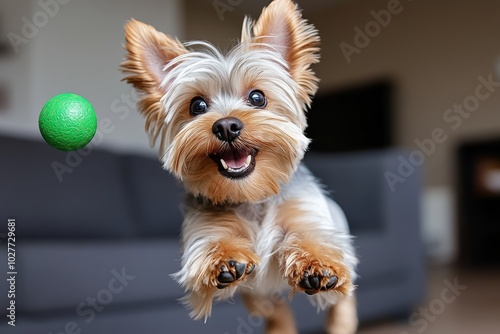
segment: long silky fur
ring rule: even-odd
[[[176,39],[159,32],[149,25],[133,20],[126,24],[126,56],[121,68],[127,75],[124,79],[142,93],[139,108],[146,121],[146,129],[153,145],[160,138],[159,155],[164,167],[183,182],[188,194],[182,231],[181,269],[173,276],[186,291],[183,301],[191,310],[191,316],[196,319],[210,317],[213,300],[228,299],[237,291],[262,299],[287,290],[294,292],[303,290],[300,281],[308,270],[328,270],[339,278],[334,291],[321,291],[308,299],[320,309],[338,303],[342,305],[331,318],[344,317],[340,325],[329,324],[327,328],[346,329],[341,333],[354,333],[357,322],[353,295],[357,260],[345,217],[339,207],[327,197],[319,183],[301,163],[310,141],[305,135],[307,110],[318,87],[318,79],[310,67],[319,61],[319,38],[316,29],[303,18],[297,6],[290,0],[276,0],[265,8],[257,21],[244,20],[240,44],[224,55],[210,43],[197,41],[182,44]],[[255,153],[255,170],[244,178],[233,179],[223,176],[210,156],[227,150],[230,146]],[[256,265],[255,273],[243,276],[241,280],[223,289],[217,289],[220,266],[229,260]],[[237,117],[244,125],[237,139],[230,144],[220,140],[211,132],[214,122],[227,117]],[[194,97],[202,97],[208,105],[207,113],[195,116],[190,114],[190,103]],[[248,100],[249,93],[257,89],[265,93],[267,105],[261,108],[253,107]]]

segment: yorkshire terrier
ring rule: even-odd
[[[327,322],[327,333],[355,333],[357,326],[356,304],[353,290],[357,260],[345,217],[339,207],[325,195],[322,187],[301,162],[309,143],[304,133],[306,126],[306,112],[318,87],[318,79],[310,67],[319,61],[319,38],[317,30],[303,18],[299,9],[291,0],[276,0],[263,10],[257,22],[245,17],[240,43],[225,55],[207,42],[193,41],[184,44],[137,20],[130,20],[125,28],[127,54],[121,69],[129,75],[124,79],[142,93],[139,103],[152,144],[160,138],[160,158],[165,168],[182,181],[188,194],[182,233],[182,250],[181,269],[173,276],[186,291],[184,302],[192,309],[191,316],[196,319],[210,317],[213,299],[229,299],[238,290],[249,308],[267,319],[267,333],[297,333],[293,318],[285,302],[273,300],[275,306],[263,312],[255,307],[259,301],[269,300],[270,296],[288,289],[291,294],[303,290],[320,310],[329,307]]]

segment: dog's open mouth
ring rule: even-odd
[[[254,149],[250,149],[230,147],[224,151],[216,153],[210,154],[209,157],[217,163],[219,172],[224,176],[235,179],[245,177],[251,174],[255,168],[255,156],[257,155],[258,151]]]

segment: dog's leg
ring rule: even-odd
[[[357,261],[355,257],[350,238],[345,226],[345,218],[338,207],[324,198],[316,196],[314,191],[304,192],[305,196],[285,199],[278,210],[277,221],[284,233],[283,242],[279,247],[277,255],[279,261],[281,274],[291,287],[293,292],[302,291],[309,295],[315,295],[311,299],[321,308],[331,305],[352,295],[354,288],[353,281],[354,271]],[[335,330],[342,327],[345,321],[351,325],[356,319],[356,308],[348,307],[350,302],[342,301],[339,306],[334,308],[329,326]],[[339,315],[349,315],[349,320],[339,319]],[[351,331],[339,332],[340,333],[354,333],[355,329]],[[336,321],[340,321],[337,326]]]
[[[250,313],[265,318],[266,322],[266,334],[294,334],[298,333],[296,329],[293,313],[286,302],[283,298],[275,299],[271,297],[256,296],[244,293],[242,296],[246,306]]]
[[[326,328],[326,332],[329,334],[352,334],[356,332],[358,324],[356,305],[355,296],[340,298],[335,305],[332,305],[328,311],[327,317]]]
[[[294,291],[303,291],[310,295],[320,292],[335,291],[341,295],[349,295],[353,288],[350,269],[344,262],[342,232],[337,232],[333,227],[329,228],[314,220],[321,219],[321,212],[313,212],[318,207],[308,207],[297,198],[285,201],[279,209],[278,220],[285,234],[283,243],[279,248],[278,256],[280,265],[280,271]]]
[[[234,293],[237,285],[245,280],[254,270],[258,262],[258,256],[254,253],[251,238],[251,231],[248,223],[244,223],[232,210],[221,211],[196,209],[188,211],[186,214],[182,232],[183,248],[181,270],[173,276],[188,292],[183,301],[192,309],[191,316],[196,319],[210,316],[213,298],[230,298]]]

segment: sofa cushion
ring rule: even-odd
[[[68,237],[72,238],[119,237],[130,236],[133,232],[133,224],[130,215],[118,159],[111,153],[95,150],[87,152],[85,156],[77,152],[60,152],[41,142],[10,138],[0,136],[0,219],[17,218],[17,232],[25,238],[45,238]]]
[[[149,240],[143,241],[113,242],[109,241],[94,242],[19,242],[17,249],[17,261],[16,302],[19,306],[19,311],[28,313],[57,311],[65,309],[75,312],[81,303],[86,303],[87,298],[94,298],[104,304],[111,299],[113,304],[150,302],[168,299],[173,301],[182,296],[183,291],[169,275],[179,270],[179,246],[177,240]],[[5,300],[1,300],[0,314],[5,314],[6,310]],[[6,249],[1,249],[0,253],[1,259],[6,259]]]
[[[338,203],[345,213],[352,233],[356,234],[361,231],[370,230],[374,231],[382,229],[383,225],[384,209],[383,197],[374,195],[374,190],[382,192],[387,188],[384,177],[384,169],[383,159],[380,152],[364,153],[334,154],[308,153],[303,161],[311,171],[325,186],[331,197]]]
[[[183,333],[187,334],[198,333],[210,334],[239,333],[261,333],[262,320],[256,317],[250,317],[240,301],[236,305],[228,302],[215,305],[212,317],[208,319],[206,323],[202,320],[195,321],[189,317],[189,312],[178,302],[174,304],[154,303],[130,307],[121,307],[112,303],[108,305],[100,312],[95,312],[93,319],[88,315],[79,316],[73,309],[71,313],[60,312],[55,315],[40,317],[33,317],[25,316],[16,323],[16,327],[8,326],[5,320],[0,323],[0,333],[17,334],[37,333],[50,334],[70,333],[93,334],[135,334],[142,333],[151,334],[162,333],[173,334]]]
[[[158,159],[132,155],[122,157],[121,162],[126,174],[126,183],[131,202],[134,203],[133,207],[136,220],[138,223],[138,233],[143,236],[158,237],[169,236],[177,238],[180,234],[183,217],[182,212],[182,204],[184,197],[184,190],[181,184],[169,173],[163,169]]]

